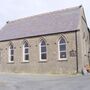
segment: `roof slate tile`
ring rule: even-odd
[[[74,7],[76,8],[65,9],[67,10],[56,11],[44,14],[38,15],[31,17],[29,17],[13,21],[9,22],[1,29],[0,34],[0,41],[14,39],[26,37],[38,36],[39,35],[51,34],[63,32],[74,31],[78,29],[78,26],[80,18],[80,8],[78,7]]]

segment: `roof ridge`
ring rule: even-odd
[[[23,20],[25,19],[32,18],[37,17],[35,16],[39,17],[43,15],[51,14],[57,12],[64,12],[64,11],[68,12],[68,10],[70,10],[77,9],[82,7],[82,5],[77,6],[73,7],[69,8],[71,7],[59,10],[51,11],[47,12],[34,15],[25,17],[18,19],[10,21],[5,22],[8,23],[6,24],[10,23]]]

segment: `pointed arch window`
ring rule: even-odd
[[[12,43],[9,45],[9,62],[14,62],[14,47]]]
[[[66,42],[64,38],[62,37],[61,37],[58,43],[58,47],[59,47],[58,51],[59,55],[59,60],[66,60],[67,56],[66,48],[67,46],[66,47]]]
[[[42,61],[46,61],[47,57],[47,54],[46,43],[44,40],[41,40],[40,45],[40,60]]]
[[[23,45],[23,61],[25,62],[29,62],[29,47],[28,42],[25,41]]]

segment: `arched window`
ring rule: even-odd
[[[61,37],[58,43],[59,51],[58,49],[59,55],[59,60],[66,60],[67,57],[66,52],[66,42],[64,38],[62,37]]]
[[[29,60],[29,47],[28,42],[25,41],[23,45],[23,60],[24,62],[28,62]]]
[[[40,45],[40,60],[42,61],[46,61],[47,57],[47,54],[46,43],[44,40],[41,40]]]
[[[9,62],[14,62],[14,47],[12,43],[9,45]]]

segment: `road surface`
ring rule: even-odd
[[[0,90],[90,90],[90,75],[80,76],[82,75],[76,76],[61,76],[57,75],[59,76],[49,75],[34,75],[18,74],[0,74]]]

